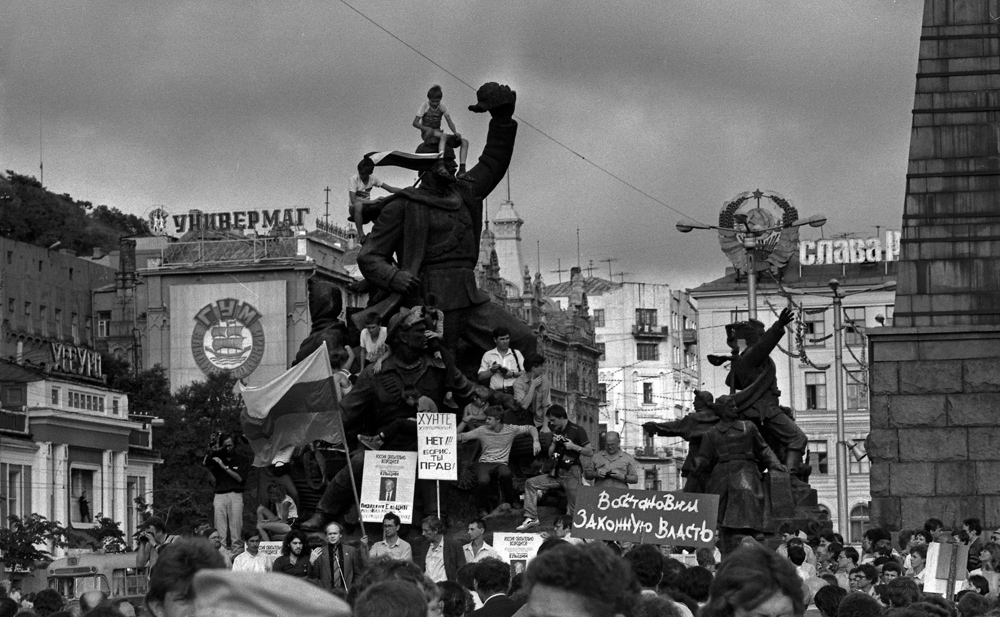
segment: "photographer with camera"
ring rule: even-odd
[[[235,452],[235,442],[233,436],[223,433],[214,433],[209,444],[209,453],[203,458],[203,463],[210,471],[214,479],[214,512],[215,526],[227,547],[233,542],[242,538],[243,494],[250,467],[249,459]]]
[[[514,380],[524,373],[524,359],[519,351],[510,348],[511,337],[509,329],[503,325],[493,329],[492,334],[496,347],[484,353],[478,375],[480,382],[488,381],[489,389],[512,395],[514,394]]]
[[[541,492],[547,489],[561,487],[565,490],[567,501],[567,513],[574,514],[576,497],[581,482],[582,470],[580,456],[592,456],[594,452],[584,429],[578,425],[569,421],[566,410],[560,405],[552,405],[546,412],[553,438],[548,453],[553,465],[549,473],[533,477],[526,482],[524,502],[526,519],[516,530],[522,532],[541,525],[538,519],[537,503]]]

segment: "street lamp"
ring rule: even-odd
[[[807,226],[818,228],[826,224],[827,218],[821,215],[815,215],[788,223],[766,228],[755,228],[750,225],[746,214],[738,213],[732,215],[737,224],[741,225],[743,229],[733,229],[693,222],[677,222],[676,229],[682,233],[688,233],[695,229],[715,230],[725,232],[738,232],[743,234],[742,243],[746,256],[747,277],[748,283],[748,317],[755,320],[757,316],[756,287],[756,276],[754,252],[758,247],[758,240],[763,236],[772,232],[798,227]]]
[[[857,455],[855,443],[848,444],[846,439],[844,399],[842,325],[842,302],[843,298],[860,293],[882,290],[895,289],[896,281],[889,281],[885,283],[845,293],[839,291],[840,283],[837,279],[832,279],[827,283],[832,292],[832,296],[823,293],[789,289],[788,293],[832,297],[834,315],[834,363],[836,396],[837,460],[836,464],[837,484],[838,531],[846,541],[849,537],[848,469],[848,448]]]

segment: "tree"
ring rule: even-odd
[[[3,565],[17,571],[28,571],[47,566],[53,559],[50,552],[36,547],[47,545],[63,547],[67,545],[67,529],[55,521],[50,521],[38,514],[29,514],[23,518],[13,515],[8,517],[9,527],[0,529],[0,551]]]

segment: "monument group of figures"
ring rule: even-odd
[[[427,132],[418,155],[375,153],[364,158],[350,184],[351,212],[363,240],[357,259],[369,305],[351,317],[361,333],[360,363],[348,343],[348,325],[339,319],[342,307],[338,291],[321,283],[310,284],[311,333],[300,347],[295,363],[302,363],[324,345],[330,358],[341,424],[321,435],[302,435],[281,443],[273,436],[263,460],[259,451],[256,465],[269,465],[274,480],[294,495],[295,487],[283,471],[296,447],[312,457],[324,447],[344,447],[346,463],[325,479],[320,500],[310,516],[295,526],[315,531],[361,506],[358,496],[372,451],[414,453],[418,446],[417,413],[453,413],[461,429],[485,428],[462,434],[458,442],[478,440],[484,449],[479,464],[466,465],[465,487],[474,487],[480,517],[489,511],[498,488],[502,503],[515,504],[510,467],[526,478],[524,531],[536,525],[538,492],[561,487],[567,495],[567,514],[573,515],[582,473],[580,458],[595,454],[586,436],[549,397],[534,332],[476,287],[475,271],[483,222],[483,201],[507,172],[516,139],[515,94],[508,87],[488,82],[477,92],[478,101],[470,110],[491,115],[485,146],[477,164],[465,171],[464,160],[468,142],[462,138],[462,167],[457,164],[454,148],[459,142],[440,133],[440,122]],[[726,326],[731,354],[712,361],[716,364],[728,363],[731,392],[718,396],[698,391],[693,414],[674,422],[650,423],[643,428],[650,434],[682,437],[692,443],[683,468],[686,493],[718,495],[718,527],[724,541],[733,535],[774,531],[781,521],[809,518],[808,469],[805,459],[807,440],[788,409],[780,406],[772,353],[793,316],[787,309],[769,329],[756,320]],[[429,480],[410,483],[393,473],[379,479],[377,496],[412,493],[417,512],[440,515],[440,486]],[[421,172],[419,184],[401,189],[385,185],[371,175],[375,165],[396,164]],[[455,128],[440,102],[440,91],[433,91],[428,112],[436,109]],[[470,406],[483,412],[473,425],[463,422],[461,410]],[[371,186],[381,186],[391,194],[381,199],[370,199]],[[509,461],[513,439],[521,459],[513,466]],[[623,471],[617,486],[638,482]],[[543,461],[556,465],[550,473],[537,473]],[[478,372],[468,357],[484,358]],[[425,124],[419,114],[413,126]]]

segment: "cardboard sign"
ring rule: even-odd
[[[969,547],[963,544],[935,543],[927,544],[927,553],[924,574],[924,593],[935,593],[951,598],[960,591],[967,577],[967,564]],[[949,579],[952,583],[949,591]]]
[[[493,546],[500,556],[502,560],[510,564],[512,576],[524,571],[527,565],[535,556],[543,540],[540,535],[529,533],[514,533],[498,532],[494,533]]]
[[[718,495],[581,486],[577,498],[577,510],[574,514],[573,536],[581,538],[700,547],[714,547],[716,540],[716,529],[719,500]]]
[[[361,517],[363,522],[381,522],[387,512],[395,512],[404,524],[412,524],[414,491],[416,478],[417,453],[413,452],[379,451],[366,451],[365,456],[365,465],[362,483],[361,504]]]
[[[457,445],[456,441],[457,429],[455,415],[446,413],[428,413],[420,412],[417,418],[418,440],[418,475],[419,479],[457,481]]]
[[[261,541],[259,545],[259,554],[265,555],[268,559],[268,563],[271,564],[281,555],[283,541]]]

